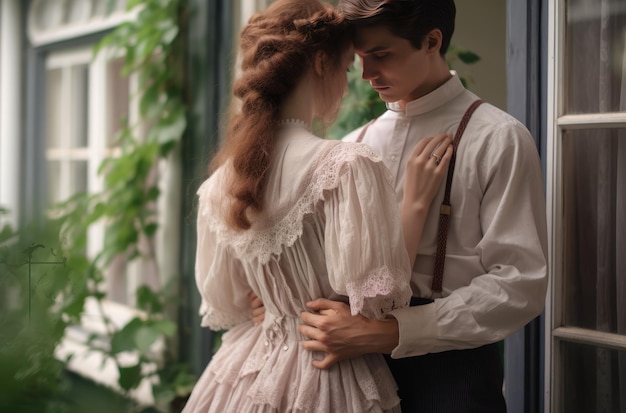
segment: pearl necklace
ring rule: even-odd
[[[302,128],[308,131],[310,131],[310,127],[308,123],[300,119],[297,119],[292,118],[288,119],[285,119],[279,120],[278,125],[280,126],[293,127],[297,127]]]

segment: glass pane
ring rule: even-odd
[[[82,192],[86,192],[88,188],[87,181],[88,183],[88,165],[87,161],[71,161],[70,164],[70,191],[72,195]]]
[[[562,392],[560,396],[563,408],[559,411],[570,413],[606,412],[626,412],[626,352],[606,349],[574,343],[561,342],[562,360]]]
[[[123,304],[128,304],[127,283],[127,272],[128,260],[126,254],[122,253],[115,256],[108,265],[106,271],[107,295],[107,299]]]
[[[86,147],[88,144],[89,105],[88,93],[89,87],[89,67],[85,64],[83,65],[76,65],[71,68],[72,94],[72,110],[69,114],[69,120],[72,124],[72,138],[71,147]]]
[[[61,120],[63,112],[62,97],[62,69],[53,69],[46,72],[46,127],[45,129],[47,145],[48,148],[57,148],[61,147]]]
[[[35,16],[37,27],[43,30],[47,29],[51,29],[59,26],[63,23],[65,15],[65,5],[63,0],[42,0],[36,4],[37,8],[35,14]]]
[[[563,260],[564,276],[564,321],[566,326],[574,326],[607,332],[626,334],[626,129],[570,130],[563,135],[563,231],[562,236],[564,248]]]
[[[47,184],[48,201],[50,205],[54,204],[61,201],[61,185],[60,187],[61,179],[61,169],[59,161],[49,161],[47,164],[47,177],[48,181]]]
[[[120,73],[124,62],[122,58],[118,58],[109,62],[107,66],[108,85],[109,83],[107,102],[108,107],[107,114],[107,147],[117,146],[116,136],[129,117],[129,104],[130,98],[129,85],[129,81],[127,77],[123,77]]]
[[[92,6],[93,10],[92,12],[92,16],[100,18],[104,17],[106,13],[107,9],[107,4],[110,0],[93,0],[93,4]]]
[[[92,10],[91,0],[69,0],[67,4],[66,2],[67,14],[66,24],[82,22],[88,21],[91,16]]]
[[[567,0],[566,50],[564,54],[566,79],[565,88],[565,110],[567,114],[616,112],[626,110],[626,14],[623,1],[613,0]]]

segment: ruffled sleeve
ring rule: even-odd
[[[247,294],[251,289],[246,280],[241,263],[233,254],[228,244],[217,242],[217,235],[210,222],[214,219],[218,212],[209,195],[210,181],[206,181],[198,191],[199,199],[199,208],[197,222],[197,245],[195,269],[196,283],[202,299],[200,310],[202,325],[216,331],[230,328],[251,318],[251,309]]]
[[[325,234],[325,248],[329,278],[332,288],[339,294],[348,296],[352,314],[360,313],[369,318],[384,318],[387,312],[408,305],[411,295],[410,284],[410,264],[404,241],[398,204],[389,173],[383,163],[372,156],[355,156],[342,165],[337,187],[328,192],[324,205],[326,217]],[[346,144],[348,148],[354,145]]]

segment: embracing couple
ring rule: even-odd
[[[216,330],[227,329],[220,348],[198,382],[183,412],[505,412],[506,408],[502,392],[503,370],[497,343],[542,313],[547,283],[547,242],[543,188],[539,159],[532,137],[521,123],[464,88],[457,74],[449,70],[445,57],[454,30],[455,10],[454,0],[341,0],[337,9],[319,0],[277,0],[266,10],[253,16],[240,33],[240,70],[235,80],[225,140],[210,167],[211,175],[199,189],[196,279],[202,299],[202,325]],[[361,60],[364,78],[389,107],[383,115],[338,141],[321,139],[312,132],[313,121],[327,125],[334,120],[347,89],[346,71],[351,68],[355,54]]]

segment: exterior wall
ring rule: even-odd
[[[457,15],[455,33],[452,39],[452,44],[457,47],[473,51],[482,59],[473,65],[466,65],[461,62],[454,63],[454,67],[458,69],[461,75],[469,79],[468,88],[485,100],[504,110],[507,108],[506,37],[506,2],[498,0],[456,0]]]

